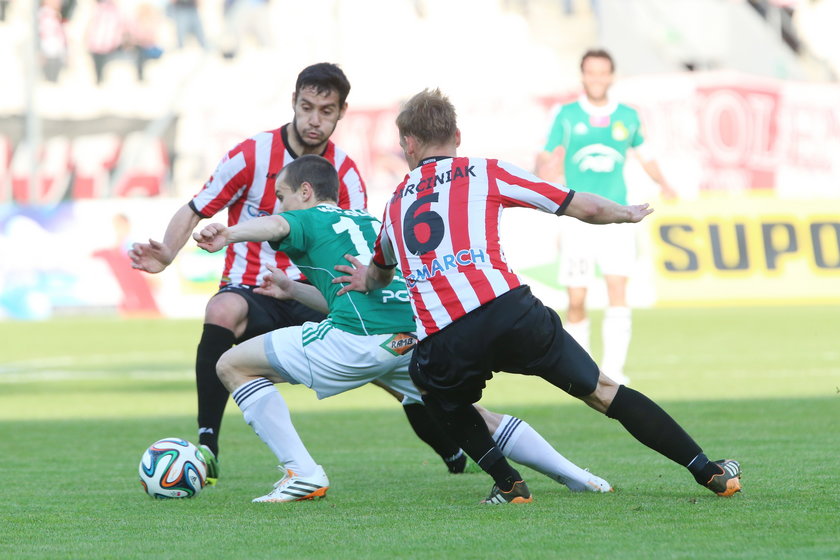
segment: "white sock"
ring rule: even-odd
[[[525,421],[505,414],[493,436],[494,441],[505,456],[514,461],[531,468],[567,486],[573,491],[595,490],[589,483],[595,479],[602,480],[571,462],[558,452],[535,430]]]
[[[570,334],[587,353],[590,353],[590,320],[587,318],[578,322],[567,322],[563,324],[564,328],[568,334]]]
[[[242,411],[245,420],[268,446],[283,466],[302,476],[309,476],[315,473],[317,464],[307,450],[294,427],[285,401],[269,380],[261,377],[242,385],[233,392],[233,399]]]
[[[624,378],[624,368],[631,338],[632,326],[631,310],[627,307],[608,307],[605,312],[602,328],[603,342],[603,356],[601,368],[606,375],[619,382]]]

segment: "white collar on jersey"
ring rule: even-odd
[[[581,94],[578,99],[578,101],[585,112],[591,116],[599,117],[600,116],[609,116],[617,109],[618,103],[608,98],[608,103],[603,106],[595,106],[588,100],[585,94]]]

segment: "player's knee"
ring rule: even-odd
[[[500,425],[504,415],[490,411],[476,404],[473,406],[479,413],[487,426],[488,430],[492,435],[497,430]]]
[[[219,379],[222,383],[229,391],[233,391],[241,383],[239,382],[240,376],[231,355],[231,351],[227,351],[218,359],[216,366],[216,372]]]
[[[574,300],[570,299],[568,306],[568,316],[575,316],[576,320],[581,320],[585,319],[586,313],[585,304],[585,300]]]
[[[238,335],[243,326],[247,320],[248,312],[248,303],[242,296],[232,293],[222,293],[215,296],[209,300],[205,309],[205,322],[223,327],[232,331]]]

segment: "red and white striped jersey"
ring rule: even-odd
[[[217,166],[213,174],[190,202],[192,210],[203,218],[209,218],[227,207],[229,226],[245,222],[254,218],[277,213],[280,209],[275,192],[275,180],[281,169],[298,157],[288,145],[287,125],[278,129],[261,133],[245,140],[229,151]],[[285,254],[274,250],[266,243],[248,242],[231,244],[227,248],[223,273],[220,285],[235,284],[257,286],[266,271],[265,262],[274,264],[292,279],[302,279],[302,275]],[[333,163],[339,174],[339,207],[347,209],[365,209],[367,202],[366,188],[355,163],[329,140],[322,157]]]
[[[86,45],[89,52],[97,54],[106,54],[116,51],[124,42],[126,30],[125,20],[116,4],[113,0],[106,0],[95,4],[86,31]]]
[[[520,279],[508,266],[500,243],[499,226],[502,208],[525,207],[562,215],[574,193],[564,186],[545,182],[529,172],[508,163],[493,159],[459,157],[426,159],[404,179],[386,205],[382,228],[375,245],[374,262],[381,267],[399,266],[408,286],[420,339],[436,332],[471,311],[520,285]]]

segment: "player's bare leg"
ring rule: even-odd
[[[564,327],[567,332],[574,338],[587,353],[590,353],[590,321],[588,317],[585,305],[587,293],[587,288],[582,286],[571,286],[567,288],[569,302]]]
[[[612,275],[605,275],[605,279],[609,304],[605,312],[602,328],[603,352],[601,367],[604,373],[620,384],[629,384],[630,380],[624,373],[624,368],[631,338],[632,328],[631,309],[627,306],[626,295],[628,278],[624,276]]]
[[[274,371],[265,354],[264,337],[269,335],[263,335],[248,340],[227,351],[218,361],[217,368],[219,378],[232,395],[236,403],[242,411],[245,420],[274,453],[285,470],[285,476],[276,484],[274,491],[254,501],[280,502],[323,497],[330,484],[321,466],[314,461],[294,428],[289,411],[284,399],[273,384],[287,381]]]

